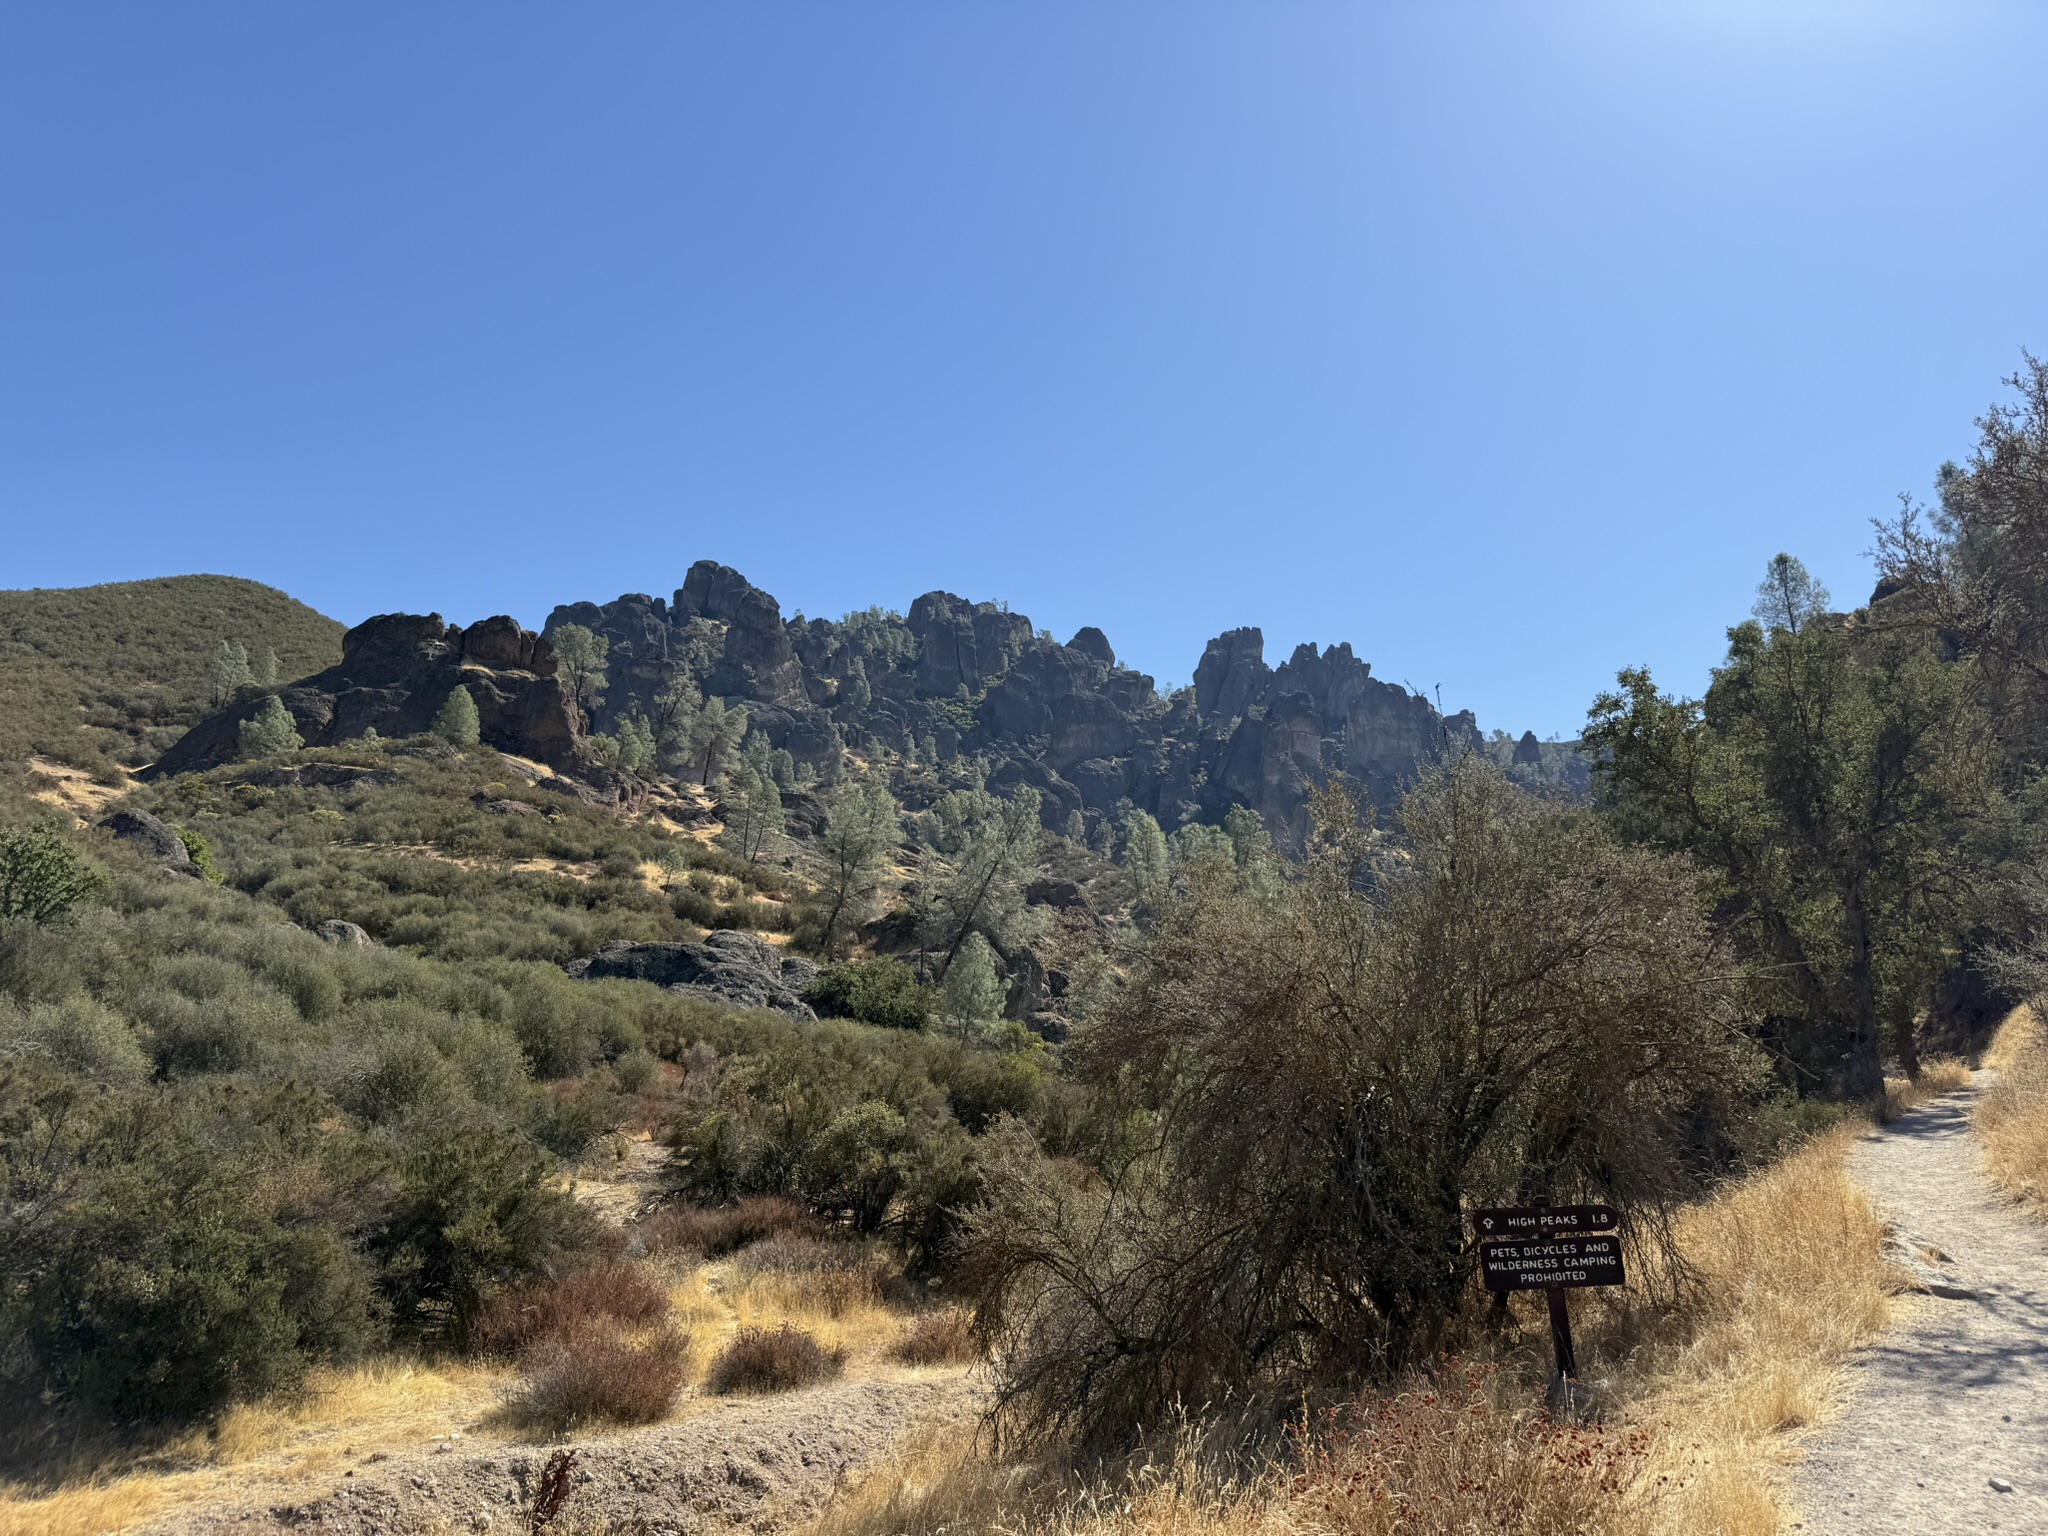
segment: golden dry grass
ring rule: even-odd
[[[1924,1062],[1919,1078],[1886,1078],[1883,1119],[1886,1123],[1924,1103],[1968,1087],[1971,1082],[1971,1072],[1967,1063],[1955,1057],[1937,1057]]]
[[[221,1498],[235,1480],[256,1476],[284,1482],[329,1478],[381,1451],[398,1451],[451,1434],[493,1439],[528,1439],[535,1431],[505,1405],[522,1378],[514,1367],[503,1363],[427,1362],[393,1358],[350,1370],[316,1372],[301,1395],[232,1408],[212,1427],[148,1449],[83,1459],[38,1487],[0,1483],[0,1536],[95,1536],[132,1528],[153,1517]],[[689,1380],[699,1386],[718,1350],[742,1328],[776,1329],[786,1323],[811,1333],[826,1350],[845,1350],[848,1374],[916,1375],[962,1368],[897,1364],[893,1354],[914,1327],[914,1317],[885,1303],[873,1288],[853,1297],[843,1284],[810,1285],[802,1272],[748,1273],[730,1259],[711,1264],[660,1266],[679,1329],[692,1336],[687,1352]],[[669,1413],[676,1419],[704,1410],[704,1398],[687,1394]]]
[[[1683,1215],[1678,1245],[1696,1280],[1679,1308],[1659,1314],[1584,1300],[1584,1373],[1615,1406],[1605,1429],[1551,1425],[1535,1408],[1530,1387],[1481,1368],[1366,1403],[1305,1467],[1242,1471],[1205,1457],[1188,1434],[1150,1460],[1088,1479],[1043,1462],[995,1457],[956,1433],[929,1436],[866,1477],[805,1536],[969,1536],[973,1533],[1057,1533],[1061,1536],[1445,1536],[1480,1531],[1532,1536],[1769,1536],[1781,1527],[1778,1484],[1804,1430],[1823,1419],[1835,1402],[1843,1357],[1886,1325],[1890,1302],[1881,1220],[1847,1175],[1847,1155],[1859,1131],[1844,1127]]]
[[[2032,1007],[2024,1004],[2006,1017],[1986,1054],[1985,1063],[1998,1077],[1978,1102],[1973,1120],[1986,1170],[1997,1184],[2025,1202],[2038,1214],[2048,1214],[2048,1030]]]
[[[286,1480],[314,1479],[337,1473],[354,1460],[469,1428],[494,1402],[511,1375],[506,1369],[453,1363],[434,1366],[393,1358],[354,1370],[316,1372],[300,1395],[230,1409],[211,1430],[191,1434],[140,1453],[80,1460],[48,1490],[0,1484],[0,1536],[91,1536],[129,1528],[158,1513],[205,1502],[224,1493],[232,1479],[259,1462],[268,1477]]]

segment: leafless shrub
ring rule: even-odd
[[[786,1324],[776,1330],[742,1329],[714,1360],[705,1385],[714,1394],[779,1392],[838,1376],[845,1363],[844,1350],[826,1350],[810,1334]]]
[[[665,1206],[637,1227],[648,1254],[696,1252],[706,1258],[718,1258],[780,1234],[808,1237],[822,1236],[823,1228],[802,1205],[779,1196],[749,1198],[729,1207]]]
[[[604,1261],[561,1277],[530,1282],[499,1293],[485,1303],[468,1333],[469,1346],[475,1353],[516,1355],[543,1340],[567,1334],[588,1321],[601,1319],[644,1327],[664,1320],[671,1309],[666,1291],[642,1266],[628,1263]]]
[[[1668,1211],[1697,1184],[1689,1156],[1759,1071],[1738,1016],[1733,967],[1715,946],[1687,862],[1620,847],[1594,822],[1519,793],[1488,765],[1469,760],[1426,779],[1402,807],[1399,845],[1372,844],[1338,795],[1324,796],[1310,859],[1292,876],[1249,879],[1226,859],[1196,869],[1130,965],[1128,982],[1080,1038],[1075,1065],[1117,1132],[1096,1191],[1061,1180],[1020,1125],[1001,1125],[984,1143],[988,1202],[974,1220],[970,1252],[982,1313],[995,1332],[1000,1415],[1011,1428],[1122,1443],[1160,1423],[1173,1405],[1391,1373],[1458,1340],[1477,1298],[1463,1209],[1542,1195],[1609,1200],[1632,1213],[1626,1239],[1639,1251],[1669,1249]]]
[[[529,1422],[558,1432],[589,1422],[638,1424],[656,1422],[666,1414],[686,1382],[690,1336],[668,1325],[637,1338],[613,1324],[599,1321],[585,1324],[540,1341],[527,1356],[527,1388],[519,1409]]]
[[[535,1536],[552,1524],[566,1504],[574,1485],[573,1478],[579,1456],[575,1450],[559,1450],[550,1455],[538,1482],[528,1530]]]

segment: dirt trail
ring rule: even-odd
[[[1898,1258],[1925,1290],[1905,1303],[1895,1327],[1850,1361],[1851,1396],[1839,1418],[1814,1439],[1793,1478],[1794,1528],[1813,1536],[1936,1536],[1940,1533],[2048,1532],[2048,1230],[2025,1215],[1983,1177],[1968,1117],[1988,1074],[1978,1073],[1976,1087],[1914,1110],[1858,1146],[1851,1170],[1896,1230]]]
[[[778,1397],[685,1402],[692,1416],[644,1430],[576,1435],[565,1441],[580,1457],[575,1489],[561,1517],[568,1528],[599,1521],[657,1536],[734,1531],[772,1532],[816,1513],[850,1470],[894,1445],[919,1424],[958,1419],[967,1433],[979,1401],[967,1378],[956,1370],[919,1378],[853,1380]],[[250,1536],[286,1529],[318,1530],[341,1536],[396,1536],[401,1533],[525,1532],[535,1482],[553,1447],[477,1437],[364,1460],[317,1482],[279,1477],[259,1464],[238,1470],[232,1500],[184,1508],[141,1526],[141,1536]]]

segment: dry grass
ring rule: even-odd
[[[950,1308],[921,1315],[891,1352],[895,1359],[917,1366],[970,1363],[980,1358],[982,1350],[973,1333],[971,1313],[963,1309]]]
[[[974,1533],[1057,1533],[1061,1536],[1394,1536],[1449,1536],[1482,1531],[1528,1536],[1773,1536],[1779,1529],[1778,1474],[1797,1453],[1797,1432],[1823,1419],[1835,1401],[1841,1360],[1888,1321],[1890,1279],[1881,1255],[1882,1222],[1847,1177],[1846,1156],[1859,1132],[1849,1127],[1813,1141],[1774,1167],[1685,1214],[1678,1244],[1694,1276],[1679,1307],[1659,1312],[1582,1295],[1584,1373],[1612,1406],[1607,1429],[1553,1424],[1538,1411],[1528,1378],[1493,1368],[1460,1369],[1356,1406],[1292,1472],[1273,1462],[1247,1469],[1228,1458],[1207,1456],[1189,1433],[1150,1458],[1087,1478],[1046,1461],[995,1457],[956,1434],[931,1436],[865,1479],[806,1536],[970,1536]]]
[[[2028,1204],[2038,1214],[2048,1214],[2048,1030],[2029,1004],[2015,1009],[2001,1026],[1984,1060],[1998,1075],[1975,1109],[1974,1122],[1986,1170],[1996,1183]]]
[[[354,1370],[316,1372],[303,1393],[230,1409],[213,1429],[150,1448],[77,1463],[54,1474],[42,1486],[0,1485],[0,1536],[86,1536],[133,1527],[154,1515],[215,1500],[260,1463],[266,1476],[290,1481],[323,1479],[380,1450],[401,1448],[474,1425],[495,1404],[509,1377],[502,1367],[451,1363],[437,1366],[393,1358]]]
[[[1966,1062],[1953,1057],[1937,1057],[1924,1062],[1919,1078],[1885,1078],[1884,1105],[1881,1118],[1886,1124],[1922,1104],[1968,1087],[1971,1082],[1971,1071]]]

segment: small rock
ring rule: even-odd
[[[1999,1477],[1993,1476],[1988,1479],[1991,1490],[2001,1494],[2011,1494],[2014,1490],[2013,1484]]]
[[[374,946],[374,942],[360,925],[340,919],[330,919],[317,924],[314,931],[323,941],[340,946],[366,949]]]

